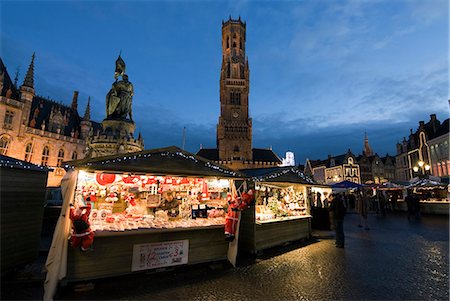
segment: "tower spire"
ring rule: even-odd
[[[17,90],[17,85],[19,74],[19,67],[17,67],[14,80],[14,86]]]
[[[83,120],[88,121],[90,121],[90,97],[89,95],[88,100],[85,112],[83,119]]]
[[[35,54],[34,52],[32,56],[31,62],[30,64],[24,80],[23,85],[24,86],[34,89],[34,66]]]
[[[71,108],[76,111],[77,111],[78,100],[78,96],[79,92],[78,91],[74,91],[73,94],[73,96]]]
[[[367,132],[365,132],[364,146],[363,153],[366,156],[372,156],[373,154],[373,152],[369,144],[369,142]]]

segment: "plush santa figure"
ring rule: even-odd
[[[226,240],[230,242],[234,240],[240,212],[241,211],[249,207],[252,202],[254,198],[253,192],[252,190],[242,193],[241,197],[235,196],[234,197],[229,194],[227,196],[228,203],[229,205],[225,223],[225,232]]]
[[[70,237],[70,243],[73,248],[77,248],[80,247],[81,252],[85,252],[90,250],[93,243],[94,238],[94,234],[90,228],[89,217],[91,209],[91,205],[89,203],[87,206],[83,206],[76,209],[73,205],[71,205],[70,212],[70,218],[72,222],[72,233]]]

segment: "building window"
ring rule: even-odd
[[[230,103],[233,105],[240,105],[241,103],[241,93],[237,92],[231,92],[230,97]]]
[[[60,167],[61,167],[62,163],[64,160],[64,151],[65,150],[61,149],[58,151],[57,166]]]
[[[13,123],[14,113],[13,111],[9,111],[7,110],[5,115],[4,122],[4,128],[11,129],[12,129]]]
[[[50,151],[48,147],[46,146],[45,146],[42,153],[41,165],[44,166],[48,166],[49,154]]]
[[[32,143],[28,143],[26,146],[25,153],[25,159],[23,159],[27,162],[31,162],[32,157],[33,147]]]
[[[1,137],[0,142],[0,154],[2,155],[6,155],[7,153],[10,142],[10,140],[9,138],[4,136],[5,137]]]
[[[72,154],[72,160],[77,160],[77,153],[75,150]]]

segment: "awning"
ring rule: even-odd
[[[247,169],[238,170],[254,181],[271,182],[276,182],[293,183],[309,185],[319,185],[313,180],[307,176],[301,171],[296,167],[273,167],[269,168]]]
[[[66,169],[75,168],[91,172],[95,171],[115,173],[122,172],[122,173],[145,174],[181,176],[211,177],[224,178],[243,178],[246,176],[241,173],[230,169],[225,166],[215,163],[174,146],[149,150],[132,153],[78,160],[64,163]]]

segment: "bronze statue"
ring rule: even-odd
[[[132,99],[134,92],[132,83],[128,81],[128,77],[125,73],[125,63],[120,55],[116,61],[116,68],[114,76],[116,80],[113,84],[111,89],[108,93],[106,97],[106,107],[107,119],[127,119],[128,114],[130,116],[130,120],[132,120]],[[122,76],[122,80],[117,81],[119,76]]]

